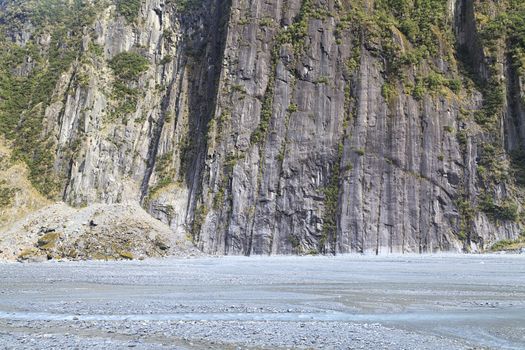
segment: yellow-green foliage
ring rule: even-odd
[[[513,240],[504,240],[497,242],[493,245],[490,248],[491,251],[495,251],[514,250],[514,251],[519,250],[525,248],[525,235],[523,232],[517,239]]]
[[[206,206],[202,205],[198,205],[195,210],[194,218],[192,224],[191,232],[191,236],[194,241],[198,240],[198,236],[205,221],[208,214],[208,210]]]
[[[51,139],[42,137],[42,123],[45,109],[51,102],[55,88],[60,77],[71,65],[81,53],[81,39],[84,27],[95,19],[95,9],[99,2],[56,0],[14,0],[2,2],[0,14],[0,81],[0,132],[9,140],[13,141],[14,151],[14,158],[22,160],[28,165],[30,172],[30,180],[39,191],[49,197],[55,197],[59,192],[62,180],[54,172],[54,145]],[[16,34],[28,29],[28,23],[33,28],[31,38],[23,47],[12,41]],[[39,37],[45,33],[49,34],[51,39],[48,51],[40,51]],[[25,66],[27,74],[16,74]],[[30,68],[25,64],[30,61],[34,67]]]
[[[156,185],[149,190],[148,196],[145,201],[148,202],[161,190],[167,186],[175,182],[176,178],[176,173],[173,167],[173,153],[168,153],[159,157],[156,162],[155,167],[155,173],[158,179]]]
[[[512,201],[508,199],[499,204],[496,204],[492,196],[486,194],[480,197],[480,209],[489,215],[495,220],[512,221],[518,221],[519,217],[518,205]]]
[[[117,0],[116,3],[117,12],[121,15],[126,18],[126,19],[129,23],[133,23],[136,19],[138,15],[141,5],[141,0]]]
[[[134,258],[133,254],[131,252],[125,251],[120,251],[119,254],[120,258],[127,260],[133,260]]]
[[[510,0],[499,3],[503,8],[500,13],[493,17],[484,14],[480,3],[478,20],[482,29],[481,34],[485,44],[492,50],[496,50],[497,42],[500,39],[506,39],[507,44],[510,46],[511,54],[515,67],[517,68],[521,75],[525,75],[525,2],[521,0]]]
[[[14,199],[16,194],[19,190],[18,188],[13,188],[8,185],[6,180],[2,179],[1,181],[0,179],[0,208],[5,207],[10,205]]]
[[[114,73],[117,78],[123,81],[134,81],[138,79],[142,73],[144,73],[148,68],[149,64],[148,60],[139,54],[134,52],[122,52],[115,56],[109,63],[110,68],[112,69]]]
[[[331,175],[330,173],[329,181],[324,188],[325,204],[323,219],[322,235],[319,248],[322,253],[335,253],[335,246],[333,245],[337,238],[337,221],[339,206],[339,194],[341,178],[341,162],[343,151],[343,143],[339,142],[337,156],[332,164]],[[333,250],[327,252],[327,248]]]
[[[57,242],[60,238],[61,237],[60,233],[56,232],[50,232],[39,238],[37,242],[37,246],[42,249],[50,249],[54,248]]]
[[[167,0],[166,3],[169,4],[173,4],[178,11],[183,13],[194,9],[201,5],[203,1],[201,0]]]
[[[137,87],[132,86],[148,68],[149,64],[148,60],[139,54],[134,52],[122,52],[114,57],[109,63],[110,68],[112,69],[116,79],[113,85],[113,99],[118,103],[112,114],[114,118],[122,117],[130,114],[136,111],[138,101],[139,91]]]
[[[31,248],[27,248],[22,250],[18,256],[18,260],[20,260],[22,261],[30,259],[32,257],[36,256],[39,252],[38,248],[32,247]]]

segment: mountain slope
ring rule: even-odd
[[[515,240],[522,231],[524,107],[525,33],[524,6],[520,1],[428,0],[406,1],[289,0],[285,1],[156,0],[30,1],[1,1],[2,59],[0,90],[0,129],[10,145],[14,158],[26,162],[32,184],[47,197],[76,206],[135,201],[178,234],[189,234],[200,249],[215,254],[301,254],[305,253],[479,251],[502,239]]]

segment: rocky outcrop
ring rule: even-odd
[[[222,84],[235,88],[233,93],[220,94],[217,116],[229,116],[224,139],[209,148],[210,176],[204,181],[203,206],[209,208],[197,240],[204,250],[220,253],[249,254],[328,252],[429,252],[467,249],[480,250],[484,244],[519,233],[519,226],[511,222],[494,222],[481,212],[465,214],[457,205],[462,201],[475,204],[480,191],[477,170],[479,143],[486,137],[461,115],[467,109],[482,108],[481,96],[475,92],[471,94],[442,91],[437,94],[427,93],[420,100],[403,92],[398,80],[392,87],[395,96],[386,96],[384,89],[388,73],[382,49],[372,42],[363,42],[351,28],[340,35],[346,40],[340,40],[333,34],[341,24],[340,14],[350,9],[337,9],[337,3],[324,3],[329,14],[321,19],[304,10],[304,3],[291,1],[285,4],[277,3],[265,7],[258,4],[234,3],[226,52],[233,57],[223,74]],[[456,62],[445,60],[451,49],[443,42],[436,57],[430,58],[418,68],[408,67],[401,74],[416,84],[420,74],[430,74],[434,68],[447,77],[459,76]],[[260,22],[269,20],[275,24],[290,25],[294,21],[307,21],[303,51],[298,54],[290,44],[280,45],[279,25],[262,26]],[[459,19],[458,37],[475,44],[473,5],[467,1],[457,13],[448,12],[451,23],[453,14]],[[399,43],[399,51],[410,51],[402,34],[392,30],[392,40]],[[251,142],[262,122],[268,124],[257,143]],[[220,205],[214,208],[212,202],[221,198]],[[268,120],[264,120],[266,107],[270,109]],[[463,130],[467,136],[463,140],[457,137]],[[354,72],[348,70],[348,61],[353,63]],[[241,18],[252,18],[248,25]],[[278,53],[272,58],[271,47]],[[472,44],[472,52],[480,48]]]
[[[95,1],[85,3],[93,13],[78,31],[69,33],[74,58],[56,79],[51,97],[37,106],[42,112],[40,141],[50,152],[47,163],[34,170],[35,154],[25,155],[39,190],[53,177],[57,188],[55,197],[73,206],[136,202],[180,236],[188,234],[201,250],[214,254],[403,253],[408,252],[481,251],[500,239],[516,239],[521,231],[521,185],[517,175],[523,136],[523,81],[501,37],[496,54],[490,52],[478,14],[482,11],[489,21],[506,9],[495,3],[489,10],[472,0],[429,2],[417,8],[399,8],[385,1],[286,0],[280,1],[207,0],[183,2],[148,0],[137,3],[137,13],[122,10],[121,2]],[[26,47],[28,42],[41,48],[40,55],[52,63],[54,29],[27,15],[16,28],[5,23],[11,34],[11,45]],[[30,54],[9,74],[31,77],[33,67]],[[5,130],[18,154],[32,149]],[[497,86],[505,97],[496,108],[489,88]],[[14,11],[5,4],[3,10],[12,19]],[[24,127],[24,119],[10,128]]]
[[[167,226],[151,217],[139,206],[133,203],[115,204],[95,204],[85,208],[76,209],[61,203],[47,206],[29,215],[24,219],[19,221],[3,232],[0,241],[0,260],[36,261],[57,260],[63,259],[68,260],[127,260],[169,256],[187,257],[200,255],[199,251],[186,239],[175,234]]]

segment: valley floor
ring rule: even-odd
[[[325,257],[279,257],[171,259],[118,262],[48,262],[40,264],[0,264],[0,349],[215,349],[284,349],[288,348],[327,349],[525,349],[525,255],[436,255],[379,257],[357,256]]]

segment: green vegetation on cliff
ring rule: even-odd
[[[332,11],[312,0],[305,0],[290,25],[275,29],[269,82],[261,102],[260,123],[251,136],[252,145],[265,143],[274,112],[275,77],[277,63],[283,63],[282,56],[291,46],[293,53],[293,63],[286,67],[301,79],[292,64],[301,61],[311,42],[310,27],[314,21],[335,22],[335,35],[337,45],[352,45],[358,54],[348,58],[349,71],[353,72],[359,65],[359,56],[363,47],[373,56],[380,58],[384,80],[381,93],[390,108],[402,108],[400,96],[405,95],[415,98],[423,111],[430,100],[426,97],[441,97],[459,104],[461,124],[456,127],[446,126],[445,132],[455,135],[464,152],[468,141],[472,139],[479,155],[478,173],[480,192],[475,194],[460,194],[456,201],[464,204],[458,210],[460,217],[456,235],[466,241],[470,239],[471,226],[479,213],[484,211],[491,220],[517,222],[521,220],[521,207],[517,205],[520,189],[514,190],[509,164],[509,156],[502,146],[500,131],[506,100],[505,91],[500,77],[508,73],[497,69],[505,57],[495,57],[508,52],[518,73],[523,74],[525,63],[525,2],[517,0],[498,2],[475,2],[477,20],[482,19],[480,7],[490,6],[491,17],[487,17],[486,23],[479,23],[482,45],[487,53],[496,52],[494,57],[487,57],[488,75],[481,77],[478,72],[469,72],[469,57],[464,57],[458,52],[459,46],[454,35],[456,22],[448,2],[440,0],[409,0],[337,1]],[[337,164],[328,183],[323,184],[325,202],[322,241],[326,242],[337,230],[337,210],[339,191],[339,164]],[[278,24],[267,18],[259,19],[259,25],[275,28]],[[509,191],[497,197],[496,191],[502,183],[509,184]],[[472,102],[480,91],[482,96],[482,106],[473,106]],[[331,80],[324,76],[311,81],[315,84],[325,84]],[[442,154],[437,157],[443,163],[447,158]],[[278,158],[282,164],[284,155],[280,152]],[[293,103],[288,108],[294,111],[297,105]],[[361,149],[357,153],[364,156],[365,149]]]
[[[117,105],[111,114],[111,119],[121,118],[136,111],[139,94],[139,90],[134,86],[141,75],[143,73],[148,69],[149,65],[148,60],[139,54],[134,52],[122,52],[114,57],[109,63],[109,67],[112,69],[116,79],[113,85],[112,97]]]
[[[125,81],[132,81],[138,79],[141,74],[146,71],[149,65],[148,61],[142,56],[134,52],[122,52],[114,57],[109,64],[110,68],[114,71],[115,76],[119,79]]]
[[[525,3],[521,0],[508,0],[501,3],[502,10],[495,16],[491,16],[487,5],[478,7],[479,11],[478,21],[482,29],[481,33],[485,43],[492,52],[497,51],[498,40],[505,40],[509,48],[509,52],[515,66],[521,75],[525,75]]]
[[[189,175],[181,186],[193,185],[184,224],[193,224],[195,237],[213,227],[237,236],[228,226],[238,224],[241,232],[262,229],[268,236],[278,229],[290,236],[290,244],[294,252],[337,251],[343,234],[350,235],[366,225],[367,235],[377,235],[377,242],[407,232],[424,247],[422,231],[441,234],[440,224],[446,226],[439,246],[465,241],[465,248],[474,242],[479,220],[490,219],[486,227],[505,225],[506,233],[521,225],[525,162],[519,133],[523,124],[523,84],[525,68],[525,4],[520,0],[473,0],[474,16],[465,21],[456,15],[472,16],[442,0],[323,0],[245,2],[205,2],[201,0],[169,0],[160,3],[143,0],[4,0],[0,4],[0,134],[7,139],[14,158],[28,163],[31,181],[41,193],[77,204],[100,200],[122,200],[142,178],[141,193],[152,208],[177,190],[183,173]],[[412,205],[422,207],[409,209],[418,224],[398,226],[399,215]],[[358,251],[369,237],[362,237],[347,244]],[[262,212],[274,217],[279,226],[259,221]],[[240,237],[239,248],[251,250],[251,238]],[[0,203],[11,201],[13,193],[7,188],[0,195]]]
[[[138,16],[139,11],[141,6],[141,0],[116,0],[116,4],[117,12],[122,16],[126,18],[126,19],[129,23],[133,23]]]
[[[13,142],[14,148],[13,156],[26,162],[30,170],[30,179],[39,191],[49,197],[55,197],[60,191],[61,179],[57,176],[54,167],[55,157],[53,140],[43,136],[42,131],[45,109],[53,102],[52,98],[61,99],[67,96],[56,96],[55,92],[63,73],[70,69],[71,65],[81,54],[82,28],[94,20],[94,9],[98,1],[89,4],[84,1],[42,0],[44,1],[11,1],[2,3],[0,10],[0,56],[2,63],[0,70],[0,132]],[[49,45],[42,47],[41,41],[49,37]]]
[[[500,135],[501,121],[504,115],[510,112],[509,119],[519,119],[512,101],[510,110],[508,99],[513,99],[515,94],[520,92],[510,92],[517,87],[510,85],[525,73],[525,3],[520,0],[509,0],[498,2],[475,2],[476,19],[488,75],[484,76],[478,74],[474,79],[479,89],[483,94],[483,107],[474,113],[474,119],[485,131],[487,136],[479,148],[480,158],[478,165],[478,175],[484,188],[479,200],[479,208],[492,219],[496,220],[521,221],[520,207],[517,203],[523,195],[523,189],[511,192],[512,197],[506,196],[498,199],[497,193],[501,191],[501,183],[510,188],[513,183],[519,186],[523,186],[522,171],[525,167],[520,149],[514,150],[509,155],[503,147],[503,135]],[[508,69],[502,62],[510,62]],[[523,99],[518,103],[525,103]]]

